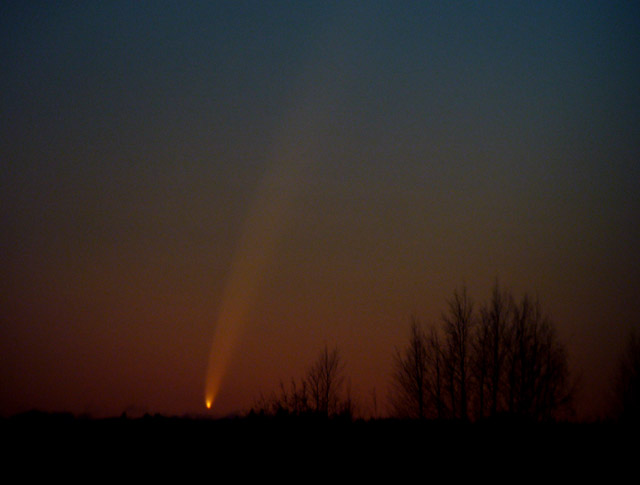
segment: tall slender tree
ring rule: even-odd
[[[418,320],[413,317],[408,345],[402,349],[396,349],[394,356],[393,391],[391,403],[396,415],[406,417],[422,419],[426,417],[429,397],[429,381],[428,377],[429,363],[427,348],[427,340]]]
[[[640,422],[640,334],[636,332],[631,332],[629,336],[623,352],[620,356],[617,365],[613,381],[613,413],[615,418],[627,422],[632,422],[636,423]]]
[[[445,346],[445,367],[447,375],[450,408],[452,417],[468,421],[470,372],[472,333],[475,321],[474,310],[474,305],[464,285],[460,291],[455,290],[453,298],[448,301],[448,312],[443,314]]]
[[[476,417],[480,418],[490,416],[495,416],[501,408],[501,402],[505,378],[505,361],[510,342],[510,329],[513,303],[510,295],[507,291],[501,290],[499,285],[496,281],[489,301],[481,306],[478,324],[474,337],[474,373],[476,389]]]
[[[311,367],[307,375],[306,382],[310,392],[311,403],[314,411],[319,414],[328,417],[339,412],[339,407],[342,389],[344,382],[344,370],[342,360],[339,351],[335,348],[330,351],[329,351],[327,344],[316,361]]]

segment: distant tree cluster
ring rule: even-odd
[[[395,352],[393,380],[390,398],[393,414],[400,417],[441,419],[480,420],[506,414],[539,421],[553,419],[570,410],[572,395],[566,349],[558,338],[551,321],[544,313],[539,302],[526,295],[518,301],[496,283],[488,302],[476,306],[464,288],[453,293],[439,328],[432,327],[426,332],[415,318],[412,322],[409,343]]]
[[[288,387],[281,382],[279,391],[268,397],[262,396],[255,404],[252,412],[257,414],[281,417],[285,416],[304,417],[322,417],[326,418],[341,417],[351,418],[353,414],[353,403],[348,389],[345,385],[345,374],[344,363],[340,353],[337,348],[330,350],[326,345],[315,361],[308,370],[304,377],[297,383],[293,378]]]

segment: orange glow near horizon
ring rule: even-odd
[[[275,141],[271,164],[261,182],[247,218],[241,238],[232,263],[231,271],[223,297],[212,343],[205,385],[205,401],[207,405],[213,407],[230,362],[234,347],[248,319],[252,305],[269,268],[276,256],[278,244],[294,211],[296,198],[303,186],[306,172],[313,161],[310,154],[315,152],[313,130],[309,131],[309,119],[314,117],[297,108],[298,104],[305,107],[305,103],[292,103],[296,108],[289,112],[288,120],[283,131]]]
[[[232,320],[224,319],[220,319],[213,339],[210,356],[205,387],[205,399],[208,410],[211,409],[220,389],[221,384],[230,360],[232,352],[242,321],[239,319]]]
[[[304,176],[304,169],[308,163],[307,157],[302,155],[309,152],[298,145],[282,142],[278,145],[286,148],[281,150],[263,179],[246,221],[243,233],[234,257],[229,278],[223,296],[210,352],[205,385],[205,403],[209,409],[213,406],[228,368],[235,345],[249,317],[250,310],[270,265],[276,256],[278,243],[283,234],[293,209],[293,200],[302,183]]]

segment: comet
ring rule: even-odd
[[[233,257],[230,273],[223,293],[213,337],[206,376],[205,391],[205,404],[208,410],[214,406],[237,341],[250,316],[251,306],[271,265],[277,257],[278,243],[285,233],[288,223],[294,212],[294,202],[304,184],[305,174],[310,161],[313,157],[308,135],[299,131],[301,124],[290,120],[288,135],[279,140],[278,149],[274,151],[273,161],[262,180],[246,220],[243,232]]]
[[[228,368],[237,341],[251,316],[251,307],[271,266],[277,260],[279,240],[286,235],[288,224],[295,212],[296,200],[304,188],[311,167],[317,166],[317,157],[324,147],[319,142],[319,135],[334,123],[333,114],[336,106],[342,105],[343,83],[347,73],[339,76],[330,75],[335,71],[335,57],[325,58],[312,56],[309,63],[301,71],[289,102],[278,125],[280,129],[274,135],[268,159],[269,163],[258,187],[232,260],[229,276],[224,289],[214,330],[206,375],[204,400],[207,409],[213,409]],[[322,55],[335,49],[341,53],[345,50],[340,37],[332,38],[336,31],[353,33],[354,19],[346,11],[337,29],[321,29],[331,37],[322,36],[319,40],[316,52]],[[345,66],[354,66],[349,61]]]

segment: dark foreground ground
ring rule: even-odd
[[[306,483],[318,479],[392,479],[396,482],[415,481],[418,473],[422,482],[490,478],[494,481],[571,480],[586,478],[619,482],[637,467],[640,453],[638,428],[614,423],[531,423],[508,420],[481,423],[425,422],[389,420],[349,421],[310,419],[249,417],[228,419],[204,419],[146,416],[141,418],[81,419],[68,414],[46,414],[34,412],[0,420],[0,431],[5,450],[2,455],[6,470],[17,466],[23,473],[73,476],[98,473],[102,476],[180,478],[184,481],[221,481],[227,483],[259,476]]]

